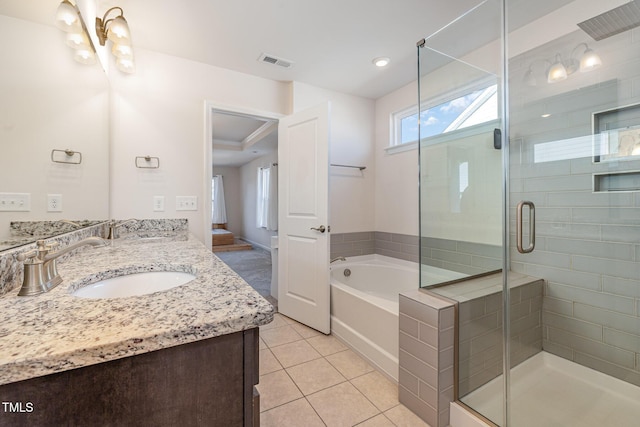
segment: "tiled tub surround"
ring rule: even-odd
[[[173,241],[165,236],[161,241],[150,239],[119,239],[104,247],[90,248],[72,253],[70,257],[58,263],[58,269],[65,282],[47,293],[32,297],[18,297],[16,287],[0,299],[0,384],[4,384],[126,357],[245,330],[271,322],[273,315],[273,307],[197,240],[190,235],[187,240]],[[112,275],[136,271],[171,270],[190,269],[198,274],[196,279],[186,284],[166,291],[135,297],[93,300],[74,297],[69,293],[74,289]]]
[[[342,256],[347,257],[373,254],[377,254],[414,262],[419,262],[419,241],[421,245],[421,263],[423,264],[472,275],[501,269],[502,261],[501,262],[502,251],[499,246],[435,238],[423,237],[401,234],[369,231],[371,232],[337,233],[331,235],[331,258]]]
[[[454,398],[454,381],[457,376],[458,396],[464,401],[465,395],[500,375],[502,371],[502,278],[500,273],[426,291],[421,289],[400,294],[400,362],[399,379],[400,401],[433,427],[443,427],[449,424],[449,404]],[[532,356],[542,351],[542,333],[541,316],[543,280],[515,273],[511,277],[510,291],[511,303],[511,365],[515,366]],[[455,344],[458,352],[457,375],[454,371]],[[457,345],[455,340],[457,310]]]

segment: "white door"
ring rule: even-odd
[[[330,333],[329,241],[328,206],[329,132],[329,103],[297,113],[280,120],[278,132],[279,194],[279,213],[278,310],[283,314],[326,334]]]

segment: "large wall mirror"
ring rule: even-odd
[[[73,57],[73,50],[67,46],[65,34],[54,25],[57,2],[37,0],[41,4],[38,8],[19,5],[26,2],[0,1],[0,52],[3,58],[0,76],[0,251],[60,232],[69,231],[69,227],[51,227],[52,233],[45,231],[34,232],[32,238],[11,231],[10,224],[16,221],[44,221],[76,227],[107,219],[109,214],[109,85],[107,77],[99,63],[87,65],[76,62]]]

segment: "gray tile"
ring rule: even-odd
[[[595,258],[591,257],[575,256],[573,258],[573,268],[576,270],[591,273],[598,273],[610,276],[623,278],[634,279],[640,277],[640,264],[634,262]]]
[[[591,291],[570,286],[566,286],[554,283],[548,283],[548,295],[551,297],[577,302],[622,313],[631,314],[635,314],[635,301],[631,298]]]
[[[404,314],[400,313],[399,318],[399,330],[412,336],[419,339],[419,330],[420,326],[417,320],[413,319],[409,317]]]
[[[463,254],[455,252],[435,249],[432,252],[432,258],[452,263],[467,265],[471,265],[471,256],[467,254]]]
[[[408,335],[401,332],[399,335],[399,348],[425,363],[437,369],[438,369],[438,350]]]
[[[604,342],[611,345],[637,353],[640,353],[640,331],[638,331],[634,334],[630,334],[606,328],[604,330]]]
[[[539,265],[533,265],[525,264],[525,274],[535,277],[545,278],[545,280],[583,288],[584,289],[601,290],[601,279],[599,274],[583,273],[583,272],[561,269],[547,267]]]
[[[603,327],[600,325],[573,318],[562,316],[548,312],[543,312],[543,324],[546,326],[550,326],[555,328],[562,329],[570,333],[595,340],[602,340],[603,336]]]
[[[553,192],[548,195],[548,200],[549,206],[578,207],[595,207],[599,206],[603,207],[618,206],[632,206],[633,201],[630,193],[603,194],[591,193],[591,183],[589,183],[589,191],[581,192],[567,191],[569,192]]]
[[[603,325],[603,326],[632,334],[634,334],[640,331],[640,317],[626,315],[578,303],[574,303],[574,315],[576,318]]]
[[[502,247],[493,245],[483,244],[470,242],[458,241],[457,244],[457,251],[461,253],[465,253],[475,255],[479,255],[484,257],[495,258],[502,258]]]
[[[574,196],[583,195],[583,193],[579,193],[579,190],[586,190],[583,197],[588,198],[591,194],[591,174],[585,174],[583,175],[576,175],[554,176],[538,178],[530,178],[524,181],[524,192],[551,192],[572,191]]]
[[[344,233],[343,238],[344,242],[365,241],[373,241],[374,239],[374,233],[372,232],[354,232],[352,233]]]
[[[399,352],[399,366],[418,378],[420,380],[437,388],[438,374],[437,370],[418,359],[401,349]]]
[[[438,330],[436,327],[423,323],[419,323],[419,339],[425,343],[433,347],[438,347],[439,341],[439,337]]]
[[[613,209],[608,206],[599,208],[595,207],[591,208],[572,208],[572,222],[581,223],[610,224],[633,225],[637,226],[640,225],[640,208],[626,208],[620,207]]]
[[[400,312],[419,321],[435,327],[438,325],[438,310],[423,304],[417,302],[403,295],[400,295],[399,300],[399,308]]]
[[[621,242],[636,243],[638,242],[638,235],[640,235],[640,226],[609,225],[605,224],[601,226],[602,240],[609,241]]]
[[[594,257],[619,259],[624,260],[634,260],[634,250],[633,245],[629,244],[588,241],[572,239],[559,239],[549,237],[547,240],[547,245],[546,249],[551,252],[557,252],[575,255],[584,255]]]
[[[418,396],[419,390],[419,381],[417,377],[409,372],[400,366],[399,371],[399,386],[407,388],[409,391]]]
[[[616,277],[604,276],[603,279],[603,291],[613,294],[632,297],[636,298],[640,298],[640,280],[632,280],[617,278]]]

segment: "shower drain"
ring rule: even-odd
[[[345,268],[343,273],[345,277],[349,277],[351,274],[351,270],[347,268]]]

